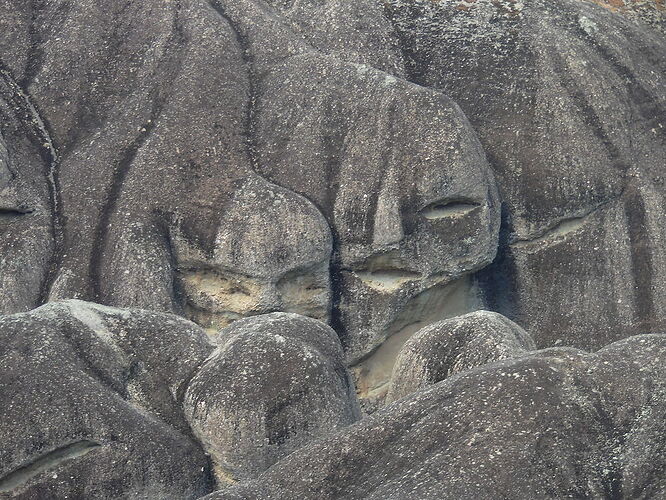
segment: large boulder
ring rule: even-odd
[[[113,309],[78,301],[48,304],[31,312],[0,317],[0,475],[0,496],[16,498],[196,498],[212,490],[213,481],[207,457],[192,435],[181,409],[185,387],[212,349],[204,332],[192,323],[175,316],[147,311]]]
[[[464,371],[496,361],[518,357],[536,349],[534,342],[529,334],[518,325],[498,313],[486,311],[478,311],[432,324],[420,330],[405,343],[395,362],[387,395],[387,402],[392,402],[427,386],[441,381],[459,372]]]
[[[274,313],[236,321],[221,333],[220,346],[191,380],[184,401],[185,412],[193,430],[211,456],[219,483],[242,481],[253,478],[284,457],[313,440],[331,433],[359,419],[360,412],[352,380],[344,365],[344,357],[339,340],[333,329],[318,321],[291,313]]]
[[[220,500],[297,498],[330,499],[553,498],[660,498],[666,495],[666,481],[663,472],[666,462],[666,389],[664,367],[666,340],[665,335],[642,335],[622,340],[590,355],[574,349],[553,348],[513,360],[504,360],[466,371],[399,401],[335,435],[297,451],[251,482],[211,494],[207,499]]]
[[[483,276],[489,307],[524,325],[540,347],[564,344],[593,350],[630,334],[658,329],[666,319],[666,289],[658,277],[666,272],[665,235],[662,217],[665,205],[662,167],[666,161],[666,39],[663,34],[595,3],[580,0],[515,2],[499,0],[457,1],[389,0],[386,9],[399,34],[406,58],[407,78],[422,85],[442,90],[458,103],[474,127],[496,175],[504,208],[501,244],[497,261]]]

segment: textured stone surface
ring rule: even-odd
[[[334,331],[316,320],[289,313],[274,313],[241,320],[221,332],[221,344],[190,382],[185,398],[184,409],[193,430],[213,459],[219,483],[232,482],[253,478],[281,459],[314,439],[324,436],[358,420],[360,412],[352,380],[345,367],[341,345]]]
[[[661,34],[591,2],[573,0],[516,2],[485,0],[474,2],[388,1],[388,12],[400,34],[407,61],[408,77],[417,83],[444,91],[460,105],[478,134],[497,179],[504,208],[501,243],[498,260],[487,274],[488,307],[512,318],[533,334],[538,346],[563,344],[595,349],[625,336],[659,328],[663,323],[666,291],[660,278],[666,266],[663,225],[660,221],[664,208],[663,166],[666,161],[666,38]]]
[[[244,184],[236,193],[218,229],[212,258],[184,239],[176,236],[173,240],[177,265],[176,282],[185,297],[185,315],[213,332],[239,318],[276,311],[295,312],[328,322],[330,314],[331,301],[329,269],[332,242],[329,228],[324,218],[312,204],[298,195],[260,179],[253,179]]]
[[[666,33],[666,5],[663,0],[588,0],[605,7],[614,12],[622,14],[635,21],[644,23],[661,31],[662,33]]]
[[[35,114],[14,79],[0,66],[0,314],[5,314],[26,311],[39,305],[44,299],[44,291],[52,270],[51,261],[56,239],[55,229],[57,222],[52,214],[53,192],[51,173],[51,145],[44,141],[42,124],[35,120]]]
[[[415,333],[406,343],[399,353],[394,366],[387,396],[387,402],[392,402],[427,386],[441,381],[456,373],[496,361],[518,357],[535,349],[535,344],[529,334],[516,324],[499,314],[487,311],[477,311],[427,326]]]
[[[0,316],[0,333],[0,496],[44,497],[195,497],[232,481],[248,482],[223,492],[228,498],[311,498],[664,497],[663,348],[660,335],[631,338],[589,355],[575,349],[595,350],[630,335],[663,331],[666,321],[666,243],[664,169],[666,162],[666,45],[663,0],[178,0],[163,2],[118,0],[0,0]],[[27,312],[49,301],[73,298],[126,308],[122,310],[69,301]],[[214,352],[202,330],[182,318],[196,321],[220,347]],[[370,417],[358,423],[360,405]]]
[[[639,4],[603,6],[571,0],[556,6],[551,2],[387,2],[382,10],[377,2],[224,0],[193,0],[152,5],[60,0],[43,4],[3,0],[0,42],[6,145],[17,178],[33,191],[21,194],[35,210],[5,230],[3,288],[17,290],[1,305],[6,313],[25,310],[50,298],[80,297],[112,305],[149,308],[186,315],[213,331],[235,318],[275,309],[328,318],[341,336],[351,364],[358,365],[391,338],[403,338],[405,323],[428,323],[482,306],[501,312],[532,331],[539,346],[566,344],[595,348],[623,336],[661,326],[664,289],[657,277],[664,271],[662,166],[664,158],[664,35],[622,14]],[[435,314],[447,293],[437,288],[486,266],[495,254],[500,200],[505,214],[499,253],[494,265],[470,281],[472,289],[480,278],[486,304],[473,292],[463,309]],[[205,289],[212,283],[241,282],[245,304],[230,304]],[[241,239],[264,256],[249,269],[221,246]],[[319,210],[332,229],[332,289],[326,290],[326,231]],[[502,194],[498,199],[485,158],[489,158]],[[297,283],[282,293],[280,280]],[[590,322],[593,317],[606,318],[602,328]],[[286,233],[284,245],[274,235]]]
[[[312,199],[328,220],[336,238],[333,265],[339,296],[336,306],[336,324],[343,339],[349,362],[354,364],[375,351],[388,337],[399,335],[403,326],[426,318],[415,304],[427,294],[443,296],[445,285],[490,263],[496,254],[499,208],[495,184],[477,139],[458,107],[442,94],[412,84],[366,66],[351,65],[329,57],[295,56],[263,80],[262,104],[257,112],[261,171],[265,177]],[[404,318],[400,315],[411,307],[418,310]]]
[[[289,456],[253,482],[209,495],[208,499],[299,498],[325,499],[556,498],[659,498],[666,494],[663,445],[664,417],[666,407],[663,360],[666,353],[666,341],[663,335],[644,335],[620,341],[590,355],[574,349],[550,349],[517,359],[497,362],[459,374],[389,406],[341,432]]]
[[[212,490],[213,484],[207,458],[192,435],[180,408],[185,386],[211,350],[203,331],[195,325],[177,317],[148,311],[112,309],[78,301],[48,304],[31,312],[0,317],[0,496],[18,498],[196,498]]]

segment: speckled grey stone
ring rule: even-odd
[[[25,98],[9,74],[0,66],[0,314],[23,312],[38,306],[44,299],[46,285],[52,273],[51,261],[55,246],[57,221],[51,211],[53,188],[50,177],[51,169],[51,145],[43,141],[41,124],[34,120],[34,115]]]
[[[662,218],[666,205],[663,175],[666,158],[666,39],[663,34],[600,5],[582,0],[512,2],[503,0],[456,1],[388,0],[387,11],[399,34],[410,81],[445,92],[460,105],[478,134],[496,176],[504,209],[501,242],[496,262],[483,276],[489,307],[524,325],[539,346],[570,345],[594,350],[625,336],[664,328],[666,288],[660,278],[666,271],[666,235]]]
[[[0,497],[28,499],[59,498],[161,498],[196,498],[212,490],[213,484],[208,460],[186,423],[181,407],[185,386],[212,349],[203,331],[195,325],[175,316],[147,311],[113,309],[79,301],[66,301],[47,305],[30,312],[0,317]]]
[[[664,335],[641,335],[622,340],[591,355],[574,349],[550,349],[517,359],[501,361],[460,373],[389,406],[338,433],[290,455],[255,481],[209,495],[208,500],[300,498],[305,499],[440,499],[445,498],[512,499],[535,498],[662,498],[666,493],[664,441],[666,408],[665,364],[666,342]]]
[[[274,313],[236,321],[221,333],[221,344],[190,382],[185,398],[184,408],[192,429],[213,459],[217,479],[221,484],[253,478],[284,457],[313,440],[334,432],[359,419],[360,412],[351,378],[345,367],[342,348],[335,332],[323,323],[296,314]]]
[[[387,396],[387,402],[392,402],[427,386],[441,381],[456,373],[496,361],[517,357],[536,349],[531,336],[518,325],[499,314],[487,311],[478,311],[426,326],[417,332],[407,341],[396,359]]]

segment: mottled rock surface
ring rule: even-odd
[[[284,457],[313,440],[331,433],[359,419],[360,411],[351,377],[345,368],[342,348],[335,332],[321,322],[295,314],[273,313],[253,318],[240,320],[221,332],[220,345],[192,379],[185,395],[184,409],[193,430],[212,457],[218,481],[223,484],[253,478]]]
[[[660,277],[666,272],[665,237],[661,216],[665,207],[663,178],[666,150],[666,40],[661,33],[591,2],[573,0],[514,2],[498,0],[460,1],[390,0],[386,8],[400,35],[410,81],[444,91],[460,105],[478,134],[499,185],[504,210],[499,258],[485,274],[488,306],[525,326],[540,347],[561,344],[596,349],[625,336],[662,327],[666,292]]]
[[[661,2],[505,1],[340,1],[188,0],[151,5],[62,0],[42,4],[5,0],[0,5],[3,126],[3,208],[2,312],[22,312],[49,299],[75,297],[123,307],[140,307],[182,314],[213,331],[240,317],[281,309],[329,321],[342,338],[349,364],[359,373],[378,372],[364,363],[393,338],[395,352],[409,335],[406,324],[423,325],[482,307],[500,312],[532,331],[539,346],[567,344],[594,349],[627,335],[659,328],[664,322],[664,288],[658,277],[666,271],[663,228],[664,100],[665,39],[663,33],[632,13],[648,9],[660,20]],[[469,285],[464,307],[443,311],[448,287],[463,278]],[[359,377],[370,392],[381,392],[385,373]]]
[[[192,498],[234,481],[245,482],[219,494],[229,498],[635,498],[664,497],[663,339],[658,334],[666,325],[666,38],[663,0],[183,0],[140,2],[126,0],[0,0],[0,316],[0,495],[28,498]]]
[[[386,402],[392,402],[427,386],[441,381],[459,372],[496,361],[517,357],[535,349],[534,341],[529,334],[516,324],[499,314],[487,311],[478,311],[427,326],[415,333],[405,344],[398,355],[393,369]]]
[[[194,324],[174,316],[146,311],[113,309],[78,301],[48,304],[31,312],[0,317],[0,497],[32,499],[43,498],[196,498],[212,490],[213,484],[208,460],[199,444],[193,437],[180,407],[186,385],[212,349],[203,331]]]
[[[393,404],[333,436],[293,454],[250,483],[218,492],[206,497],[210,499],[299,498],[325,499],[558,498],[660,498],[666,494],[665,457],[663,450],[664,417],[666,410],[666,390],[663,360],[666,353],[666,341],[664,335],[641,335],[615,343],[591,355],[574,349],[551,349],[513,360],[501,361],[461,373]]]

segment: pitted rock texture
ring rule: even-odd
[[[360,419],[360,411],[351,377],[345,368],[342,348],[335,332],[324,324],[312,319],[288,313],[274,313],[240,320],[221,332],[220,345],[189,383],[183,407],[193,430],[212,458],[219,483],[242,481],[253,478],[284,457],[313,440],[331,433]]]
[[[30,312],[0,317],[0,455],[0,497],[29,499],[48,498],[197,498],[213,489],[213,481],[208,459],[189,429],[181,408],[185,387],[212,349],[203,331],[195,325],[178,317],[148,311],[113,309],[78,301],[66,301],[47,305]]]
[[[663,358],[666,353],[666,338],[662,335],[639,335],[613,344],[591,355],[575,349],[549,349],[516,359],[501,361],[460,373],[385,408],[337,434],[292,454],[254,481],[209,495],[206,499],[221,500],[297,498],[312,499],[570,498],[659,498],[666,494],[665,461],[662,440],[666,407]]]
[[[427,386],[441,381],[459,372],[500,360],[514,358],[535,350],[535,344],[530,335],[518,325],[499,314],[487,311],[478,311],[433,324],[421,329],[409,339],[399,353],[394,366],[387,396],[387,403],[392,402]]]
[[[322,215],[310,202],[290,191],[270,184],[261,179],[253,179],[243,184],[234,195],[224,218],[220,221],[212,255],[208,255],[183,237],[173,237],[174,256],[177,264],[175,283],[185,298],[184,312],[188,318],[205,327],[212,335],[237,319],[277,311],[299,313],[326,322],[330,320],[331,296],[329,269],[332,241],[329,227]]]

